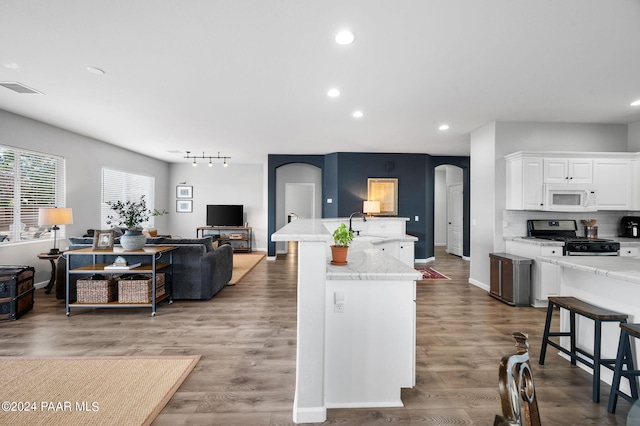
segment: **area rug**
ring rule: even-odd
[[[3,380],[0,416],[0,424],[7,425],[150,425],[192,370],[200,359],[199,356],[136,357],[29,358],[0,357],[0,374]]]
[[[432,268],[424,267],[416,268],[416,270],[420,272],[422,274],[422,278],[423,280],[428,279],[445,279],[450,280],[450,278],[440,273]]]
[[[233,268],[232,277],[228,285],[235,285],[259,263],[266,255],[265,253],[239,253],[233,255]]]

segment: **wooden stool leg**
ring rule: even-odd
[[[555,306],[553,302],[549,301],[548,306],[545,325],[541,348],[540,352],[539,363],[540,365],[544,365],[546,353],[547,344],[548,342],[553,312]]]

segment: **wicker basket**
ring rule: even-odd
[[[118,281],[118,303],[150,303],[152,300],[152,280],[151,276],[137,276],[123,278]],[[165,294],[165,278],[163,273],[156,273],[156,298]]]
[[[77,280],[77,303],[107,303],[117,300],[117,282],[115,279],[107,277],[102,277],[93,279]]]

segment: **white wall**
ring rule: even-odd
[[[496,161],[495,147],[496,123],[491,123],[471,133],[470,138],[470,208],[471,212],[470,241],[470,282],[488,289],[489,279],[489,255],[494,249],[495,223],[495,201],[496,173],[493,165]]]
[[[66,236],[82,236],[88,228],[100,228],[101,176],[101,170],[103,166],[135,173],[150,175],[155,177],[155,207],[161,209],[167,207],[168,164],[112,145],[31,119],[0,110],[0,144],[26,149],[47,154],[52,154],[64,157],[66,161],[66,206],[73,208],[74,224],[66,226]],[[38,253],[46,251],[53,246],[52,241],[46,241],[23,244],[0,244],[0,257],[2,264],[22,264],[36,266],[36,282],[49,281],[50,265],[48,261],[39,261],[36,257]],[[158,217],[156,221],[156,226],[162,227],[167,217]],[[65,239],[59,242],[59,247],[66,247],[68,243]]]
[[[628,126],[628,151],[633,152],[640,152],[640,122],[636,122],[638,123],[633,123]]]
[[[219,163],[210,168],[205,163],[194,168],[189,161],[184,163],[170,164],[168,191],[168,196],[170,200],[168,233],[186,238],[195,238],[197,227],[206,226],[206,204],[239,204],[243,205],[245,220],[252,229],[253,233],[252,250],[267,251],[267,225],[266,216],[264,166],[260,164],[240,164],[229,161],[229,166],[225,168]],[[193,186],[193,213],[176,213],[176,185],[184,184]],[[165,233],[164,229],[157,229],[160,234]]]

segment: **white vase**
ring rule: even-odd
[[[141,230],[127,230],[124,235],[120,237],[120,243],[124,250],[127,251],[140,250],[145,246],[147,238],[143,235]]]

